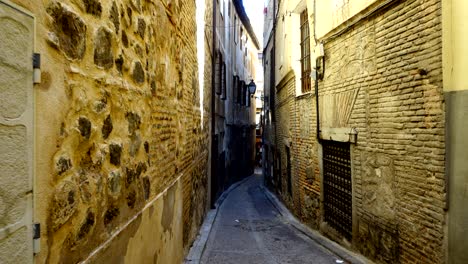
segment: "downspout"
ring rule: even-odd
[[[318,82],[318,78],[316,78],[315,81],[316,106],[316,126],[317,132],[316,130],[317,136],[317,140],[319,144],[320,144],[322,140],[320,136],[321,131],[320,126],[320,118],[319,101],[318,87],[319,88]]]
[[[316,107],[316,134],[318,143],[321,144],[322,141],[320,135],[321,131],[320,126],[320,120],[319,99],[319,82],[318,84],[319,78],[319,74],[317,68],[318,63],[318,59],[316,59],[315,65],[315,72],[316,70],[315,77],[315,87]],[[314,0],[314,6],[313,10],[314,14],[314,28],[313,32],[315,44],[316,46],[318,42],[316,35],[316,1],[318,0]],[[325,67],[324,62],[325,64],[325,60],[323,58],[323,63],[322,67],[324,68]]]
[[[273,187],[277,187],[276,177],[280,177],[274,174],[278,173],[275,166],[276,163],[277,155],[276,155],[278,143],[277,142],[277,138],[276,113],[276,108],[275,103],[276,93],[275,95],[276,89],[275,85],[276,83],[276,27],[277,23],[276,8],[276,0],[273,0],[273,26],[272,31],[273,37],[272,52],[273,56],[272,57],[271,76],[270,93],[271,101],[271,105],[272,123],[274,131],[274,145],[273,154],[274,152],[272,164],[273,168],[273,175],[271,175],[271,179],[275,186]],[[279,1],[278,4],[279,6]]]
[[[215,67],[215,56],[216,48],[215,50],[216,42],[216,1],[218,0],[213,0],[213,12],[212,14],[213,18],[212,29],[212,52],[211,61],[212,65],[211,70],[212,70],[211,75],[212,78],[211,83],[211,140],[211,198],[210,200],[211,208],[214,208],[217,192],[217,181],[215,180],[216,174],[216,167],[217,151],[216,147],[214,143],[215,139],[216,122],[215,121],[216,117],[215,106]]]

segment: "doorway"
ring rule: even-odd
[[[323,141],[323,177],[324,199],[324,218],[327,223],[349,241],[351,241],[352,235],[352,191],[351,170],[350,147],[350,143],[339,142],[335,141]]]
[[[33,184],[33,73],[34,31],[34,18],[29,14],[10,2],[4,0],[0,0],[0,31],[3,35],[0,39],[0,263],[33,263],[33,255],[32,220]]]

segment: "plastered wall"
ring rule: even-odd
[[[447,106],[446,110],[447,118],[447,141],[446,150],[447,160],[448,194],[449,205],[448,216],[448,263],[463,263],[468,261],[468,257],[465,249],[468,242],[468,214],[464,208],[468,200],[468,177],[467,179],[468,167],[466,164],[467,156],[467,143],[464,139],[467,129],[468,97],[468,84],[464,74],[468,68],[468,49],[466,48],[467,34],[467,24],[465,19],[468,14],[468,6],[466,1],[452,0],[442,0],[443,20],[443,85]]]

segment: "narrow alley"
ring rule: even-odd
[[[468,140],[464,140],[468,130],[468,0],[45,0],[0,0],[0,264],[146,264],[289,263],[468,264]]]
[[[280,211],[268,195],[263,185],[263,179],[260,169],[256,169],[255,174],[247,178],[229,192],[220,206],[211,229],[200,263],[206,264],[231,263],[313,263],[317,264],[326,263],[344,263],[343,258],[330,251],[294,227]],[[358,259],[351,259],[351,263],[359,263]],[[195,263],[189,261],[185,263]]]

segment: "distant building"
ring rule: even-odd
[[[251,81],[260,82],[263,78],[261,72],[257,72],[259,65],[258,55],[260,47],[241,0],[221,0],[217,7],[215,45],[214,83],[216,94],[215,99],[216,119],[215,117],[214,154],[216,173],[212,183],[212,196],[216,197],[233,182],[252,174],[255,163],[256,105],[254,94],[250,94],[247,86]]]

